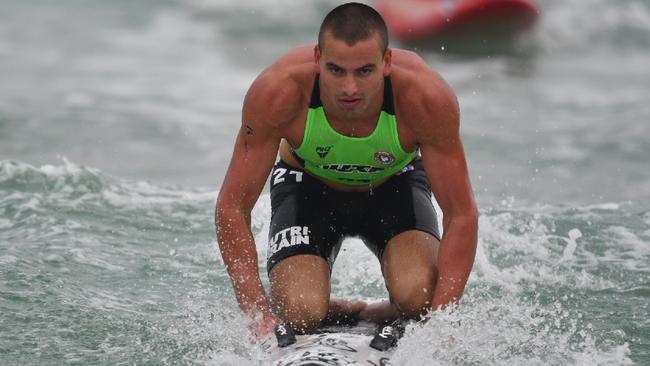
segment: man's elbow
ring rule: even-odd
[[[479,213],[475,203],[461,209],[454,210],[449,216],[449,221],[461,223],[465,226],[478,227],[478,221]]]
[[[228,194],[223,191],[221,191],[218,196],[216,201],[215,208],[215,223],[219,222],[220,218],[232,216],[244,212],[243,205],[241,198],[232,194]]]
[[[219,194],[216,201],[215,208],[215,220],[225,212],[228,206],[227,204],[227,200],[220,194]]]
[[[218,228],[224,225],[240,216],[243,216],[243,210],[239,208],[224,205],[220,205],[218,201],[215,210],[215,224]]]
[[[250,220],[252,208],[243,207],[242,202],[235,202],[228,200],[223,200],[219,198],[216,203],[215,208],[214,219],[218,240],[221,236],[221,234],[230,230],[234,227],[239,227],[242,223],[244,226],[247,222],[250,226]]]
[[[474,204],[473,207],[469,209],[467,214],[466,216],[469,221],[477,228],[478,228],[478,224],[479,214],[478,209]]]
[[[214,215],[214,221],[217,231],[219,231],[220,223],[225,215],[226,211],[226,207],[225,207],[221,198],[221,196],[220,195],[217,199],[215,206]]]
[[[473,236],[477,237],[478,229],[478,227],[479,213],[477,208],[474,204],[463,216],[467,226],[467,230],[469,230],[473,235]],[[476,240],[473,241],[476,242]]]

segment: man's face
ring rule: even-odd
[[[391,64],[391,53],[389,49],[383,55],[380,45],[378,36],[374,35],[366,40],[360,41],[350,47],[342,40],[335,39],[329,32],[323,36],[322,49],[315,48],[315,61],[320,77],[321,96],[329,114],[342,118],[362,118],[378,114],[383,94],[383,78],[390,74]]]

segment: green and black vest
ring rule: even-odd
[[[319,76],[317,75],[315,81],[307,117],[303,140],[300,146],[292,152],[307,171],[314,175],[333,181],[349,185],[371,185],[404,169],[417,155],[417,151],[408,153],[402,149],[399,141],[393,99],[391,81],[389,77],[384,77],[384,97],[382,109],[374,131],[368,137],[351,137],[339,133],[332,128],[327,119],[320,99]]]

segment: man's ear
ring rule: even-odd
[[[392,68],[392,51],[389,47],[385,52],[384,57],[384,70],[383,75],[386,76],[390,75]]]
[[[319,72],[320,74],[320,60],[321,56],[319,47],[320,46],[316,45],[314,47],[314,72],[318,74]]]

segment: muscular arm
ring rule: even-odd
[[[423,94],[423,118],[431,122],[422,123],[417,129],[424,166],[434,194],[443,212],[443,225],[444,231],[438,255],[438,276],[432,302],[432,309],[458,302],[462,295],[474,261],[477,242],[478,214],[472,191],[463,148],[459,133],[459,110],[455,95],[443,80],[435,75],[428,85],[435,85],[435,89]]]
[[[246,96],[242,114],[243,122],[236,141],[232,158],[218,198],[215,213],[215,221],[219,246],[226,267],[231,279],[236,297],[243,312],[252,317],[262,315],[263,322],[273,318],[259,274],[256,248],[250,226],[252,209],[258,198],[275,161],[281,136],[282,125],[290,120],[294,111],[284,106],[300,104],[289,99],[293,96],[288,94],[292,89],[286,87],[287,82],[280,84],[277,76],[266,72],[255,81]],[[285,85],[282,91],[277,91],[277,85]]]

